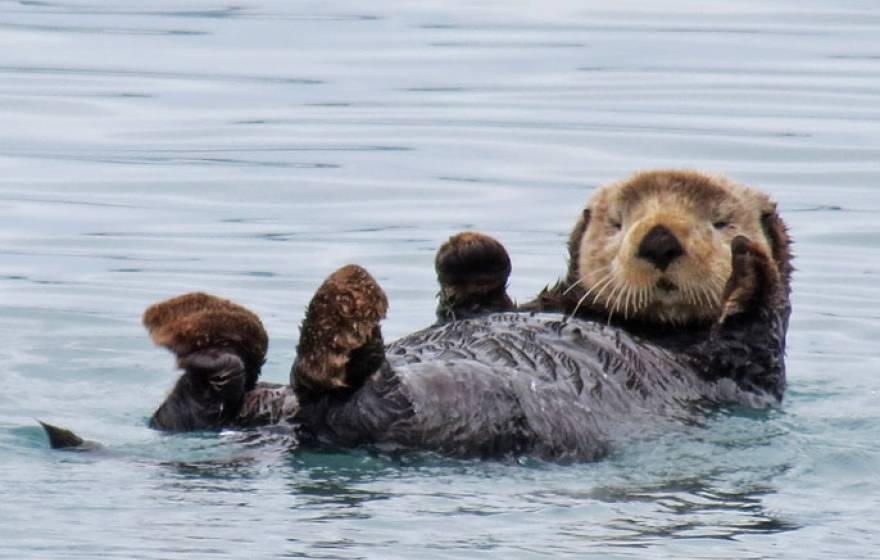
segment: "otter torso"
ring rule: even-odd
[[[619,328],[553,314],[502,313],[426,328],[386,346],[386,363],[354,392],[339,394],[303,395],[292,414],[254,421],[258,407],[245,407],[238,423],[249,426],[269,421],[290,423],[304,443],[317,442],[345,446],[365,445],[381,449],[398,448],[434,450],[448,455],[487,457],[521,454],[555,460],[593,460],[601,457],[615,440],[643,428],[647,417],[686,420],[705,406],[729,401],[764,405],[777,400],[775,395],[747,383],[732,383],[729,375],[712,375],[712,365],[700,357],[712,349],[686,337],[654,343]],[[256,400],[262,391],[274,394],[263,405],[294,396],[293,388],[266,387],[252,393]],[[783,383],[784,372],[762,370],[763,385]],[[721,352],[725,343],[706,334],[706,343]]]

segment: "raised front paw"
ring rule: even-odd
[[[513,304],[506,292],[507,283],[511,270],[511,263],[507,252],[502,244],[493,238],[477,232],[463,232],[453,236],[440,247],[435,258],[435,267],[441,290],[439,295],[440,299],[437,311],[438,320],[445,321],[470,317],[484,313],[506,311],[513,309]]]
[[[732,270],[723,293],[721,314],[718,323],[722,325],[733,317],[749,313],[761,306],[768,304],[768,298],[780,288],[780,277],[775,262],[761,247],[743,236],[736,236],[731,243],[732,263]]]

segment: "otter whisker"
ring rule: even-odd
[[[604,291],[607,286],[611,284],[613,279],[609,276],[605,277],[598,282],[586,292],[586,295],[593,297],[594,300]]]
[[[580,307],[590,295],[593,291],[601,285],[607,285],[611,281],[611,277],[610,273],[600,278],[598,282],[593,286],[586,290],[585,292],[579,299],[571,313],[572,317],[576,315]]]
[[[634,316],[637,308],[637,304],[638,290],[630,289],[629,291],[630,293],[628,299],[627,310],[627,314],[628,312],[630,303],[632,304],[633,312]]]
[[[706,292],[707,296],[707,301],[709,302],[709,306],[712,307],[712,306],[717,307],[721,305],[721,295],[723,292],[723,287],[719,286],[718,289],[713,290],[708,287],[704,288]]]
[[[705,294],[703,288],[690,282],[689,287],[689,291],[691,295],[691,301],[692,305],[697,306],[701,306],[704,304]]]
[[[608,320],[609,325],[614,314],[615,306],[613,303],[615,295],[621,286],[618,285],[613,288],[609,294],[608,298],[606,299],[607,307],[609,311]]]
[[[699,289],[691,283],[689,283],[687,287],[687,292],[689,299],[689,304],[696,306],[701,305],[701,294]]]
[[[581,284],[585,279],[586,281],[586,274],[579,278],[563,291],[562,295],[566,295],[575,288],[580,285],[583,285]]]
[[[711,306],[711,296],[708,290],[704,287],[699,287],[700,304],[709,307]]]
[[[587,273],[585,273],[581,276],[567,288],[563,291],[563,295],[566,295],[575,288],[583,283],[587,278]],[[596,269],[597,272],[607,270],[611,267],[607,265]]]
[[[641,288],[637,289],[631,288],[629,290],[630,293],[628,298],[627,313],[628,315],[629,306],[631,302],[633,316],[635,315],[638,309],[638,299]]]
[[[696,306],[702,305],[704,296],[702,287],[692,281],[689,284],[689,289],[692,296],[692,304]]]
[[[609,297],[609,300],[613,300],[613,306],[609,315],[609,324],[614,313],[619,309],[621,302],[621,297],[626,287],[622,282],[612,293]]]
[[[622,285],[620,291],[619,289],[615,298],[615,311],[619,310],[624,311],[623,305],[625,301],[624,297],[626,290],[626,285]],[[626,318],[625,312],[623,317]]]
[[[610,273],[604,277],[593,287],[588,291],[586,295],[592,294],[594,290],[599,289],[592,298],[594,302],[598,302],[599,298],[605,291],[609,287],[613,285],[614,277],[612,273]]]
[[[585,301],[589,294],[585,293],[578,301],[574,309],[571,314],[572,316],[576,316],[577,312],[584,301]]]
[[[600,278],[598,282],[587,290],[578,301],[574,309],[571,314],[575,316],[577,312],[586,299],[597,289],[601,288],[597,294],[592,298],[594,302],[597,302],[600,294],[609,286],[613,285],[614,276],[610,270],[607,274]],[[610,267],[602,267],[606,269]]]

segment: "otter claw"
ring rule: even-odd
[[[476,232],[463,232],[450,237],[438,250],[435,260],[435,267],[441,288],[437,316],[441,321],[459,319],[490,312],[507,311],[513,309],[513,303],[505,291],[511,268],[510,257],[503,245],[492,237]]]
[[[387,299],[381,288],[365,269],[355,265],[348,265],[331,274],[318,289],[310,302],[301,330],[296,359],[291,370],[291,384],[299,388],[313,391],[355,388],[371,374],[376,371],[384,360],[384,344],[379,323],[385,316],[387,309]]]

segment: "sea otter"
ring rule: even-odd
[[[731,401],[762,407],[780,401],[785,387],[784,350],[789,308],[790,251],[787,230],[768,196],[727,179],[689,171],[654,171],[598,189],[581,214],[569,240],[570,266],[563,279],[526,304],[516,305],[505,291],[511,262],[501,243],[472,231],[454,236],[438,250],[436,265],[440,288],[438,323],[385,346],[379,324],[388,308],[384,292],[365,270],[352,264],[333,273],[320,287],[308,306],[288,386],[257,382],[269,340],[257,316],[232,302],[204,294],[189,294],[154,305],[145,312],[144,323],[156,343],[173,350],[184,373],[149,423],[156,429],[176,431],[285,424],[302,443],[429,450],[457,456],[493,457],[522,454],[557,461],[598,459],[613,444],[623,425],[634,429],[660,418],[691,418],[697,408]]]

